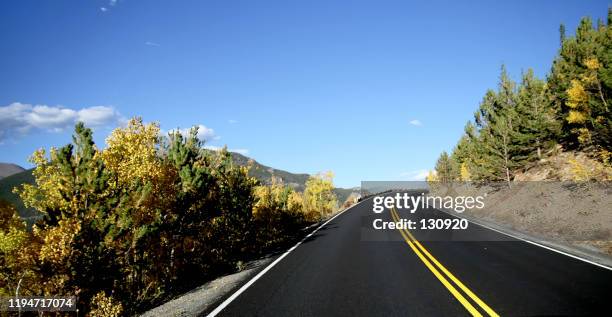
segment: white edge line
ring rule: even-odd
[[[368,200],[366,199],[338,213],[321,225],[314,230],[292,247],[280,256],[274,261],[256,275],[229,297],[218,306],[211,312],[206,317],[213,317],[218,314],[233,301],[242,293],[246,290],[260,278],[290,253],[319,230],[337,217],[360,204],[362,202]]]
[[[581,257],[564,251],[559,250],[549,246],[544,245],[534,241],[529,240],[495,229],[482,224],[471,221],[467,219],[465,219],[477,225],[494,231],[511,237],[520,240],[546,249],[551,251],[559,253],[578,260],[612,271],[612,267],[607,266]]]
[[[439,210],[454,217],[467,220],[469,222],[481,227],[494,231],[527,243],[538,246],[557,253],[562,254],[575,259],[597,266],[612,271],[612,267],[583,258],[579,256],[544,245],[534,241],[528,240],[524,238],[516,236],[506,232],[493,228],[481,223],[476,222],[466,218],[458,216],[446,211]]]

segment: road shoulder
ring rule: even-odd
[[[224,300],[237,291],[260,272],[268,267],[274,260],[283,255],[286,250],[284,250],[247,263],[244,270],[235,273],[222,276],[206,283],[180,296],[141,314],[140,317],[171,316],[201,316],[215,309]],[[311,233],[319,229],[332,219],[357,205],[352,205],[333,214],[328,218],[302,229],[303,235],[305,238]],[[296,247],[290,244],[287,250]]]
[[[606,255],[595,250],[568,244],[552,241],[541,237],[537,237],[496,223],[491,221],[464,214],[460,214],[452,211],[441,209],[441,211],[452,216],[465,219],[472,223],[498,232],[506,235],[550,250],[559,253],[599,266],[602,266],[607,269],[612,270],[612,257]]]

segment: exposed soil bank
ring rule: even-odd
[[[485,207],[481,209],[472,209],[464,212],[466,216],[491,222],[510,229],[557,243],[566,244],[599,252],[608,256],[612,255],[612,194],[611,182],[583,183],[552,181],[513,182],[510,187],[504,183],[498,183],[481,186],[462,184],[455,184],[451,187],[441,187],[432,189],[431,195],[468,196],[484,195],[485,199]]]

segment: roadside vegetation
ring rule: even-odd
[[[441,182],[468,181],[477,182],[502,181],[510,185],[516,176],[564,152],[571,152],[568,163],[573,166],[569,179],[575,181],[612,180],[612,118],[610,110],[612,102],[612,9],[609,9],[607,23],[600,20],[594,25],[590,18],[582,18],[574,36],[566,37],[564,25],[560,26],[560,50],[545,81],[535,77],[531,69],[524,72],[519,83],[513,82],[503,65],[497,90],[488,90],[474,115],[474,120],[467,122],[464,133],[450,155],[443,151],[436,164],[435,169],[430,174],[427,180]],[[577,158],[585,155],[589,158],[588,162]]]
[[[125,127],[115,129],[106,140],[107,148],[99,149],[93,142],[92,131],[80,123],[76,125],[72,143],[60,148],[36,150],[31,159],[36,166],[33,172],[35,184],[24,184],[15,190],[25,205],[44,215],[29,229],[10,203],[0,202],[0,296],[16,295],[18,285],[20,296],[77,295],[81,314],[95,316],[112,316],[131,315],[144,310],[221,274],[235,270],[245,261],[275,250],[298,237],[304,227],[320,220],[335,211],[337,205],[331,173],[310,176],[302,193],[276,179],[269,185],[261,184],[248,174],[248,167],[234,165],[227,150],[215,151],[205,150],[194,127],[188,136],[176,132],[161,137],[158,124],[147,124],[135,117]]]

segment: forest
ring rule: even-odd
[[[427,179],[445,183],[458,181],[483,182],[505,182],[510,185],[517,174],[525,171],[552,157],[558,156],[561,152],[572,152],[569,162],[572,172],[569,179],[575,181],[611,180],[612,176],[611,165],[612,138],[610,105],[612,94],[612,10],[608,9],[607,22],[599,20],[594,24],[591,18],[586,17],[581,20],[574,36],[566,36],[565,25],[560,25],[560,49],[545,80],[535,77],[533,70],[529,69],[522,74],[520,82],[514,82],[502,64],[497,89],[488,89],[471,120],[465,125],[464,133],[450,153],[442,152]],[[583,153],[594,163],[587,166],[576,158],[575,153]]]
[[[111,316],[134,315],[220,275],[240,270],[244,262],[280,249],[300,236],[303,228],[328,216],[337,209],[331,172],[309,177],[303,192],[298,192],[275,178],[271,184],[263,184],[248,175],[248,166],[233,165],[229,151],[208,151],[197,137],[197,128],[193,128],[188,136],[174,131],[164,137],[157,123],[144,123],[141,118],[134,118],[124,127],[116,128],[106,139],[106,148],[100,149],[94,144],[92,130],[79,123],[75,127],[72,143],[60,148],[40,149],[33,154],[35,184],[24,184],[15,189],[27,207],[36,209],[42,216],[30,229],[9,203],[0,202],[0,296],[77,296],[80,314],[94,316]]]

